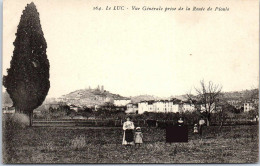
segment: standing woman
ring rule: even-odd
[[[184,119],[180,118],[177,123],[179,127],[180,125],[180,127],[183,126],[184,121],[182,120]]]
[[[135,127],[134,128],[134,124],[130,119],[130,117],[127,117],[127,119],[125,123],[124,121],[123,128],[124,131],[122,144],[125,145],[134,145],[134,133],[133,131]]]
[[[201,115],[201,119],[199,121],[199,131],[201,137],[202,135],[202,130],[203,126],[205,123],[205,121]]]

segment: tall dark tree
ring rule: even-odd
[[[10,63],[10,67],[7,71],[7,76],[3,76],[3,83],[12,100],[16,110],[16,112],[26,113],[30,118],[30,127],[32,124],[32,118],[33,110],[42,104],[45,98],[48,93],[50,87],[49,76],[49,60],[47,59],[46,50],[47,46],[41,26],[38,12],[34,3],[32,2],[26,6],[23,12],[17,29],[16,38],[14,42],[14,49],[12,59]]]

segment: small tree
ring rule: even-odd
[[[10,68],[7,71],[8,75],[3,77],[3,83],[12,100],[16,110],[16,112],[24,113],[28,115],[30,119],[30,127],[32,124],[32,118],[33,110],[42,104],[48,92],[50,87],[49,76],[49,62],[47,58],[46,51],[47,46],[41,26],[38,13],[36,7],[33,2],[26,6],[21,17],[20,22],[17,29],[16,38],[14,42],[14,47],[13,56],[10,64]]]
[[[203,79],[201,82],[200,80],[200,87],[195,89],[197,93],[197,97],[200,102],[200,104],[196,104],[202,107],[201,112],[205,115],[207,123],[207,126],[211,125],[210,124],[210,117],[212,112],[216,110],[216,106],[219,99],[219,96],[221,92],[222,88],[222,86],[214,84],[210,81],[207,86],[204,81]]]
[[[254,119],[256,116],[259,116],[259,91],[258,89],[254,89],[252,90],[251,91],[249,98],[248,98],[249,100],[252,104],[252,110],[249,111],[249,115],[253,116]]]

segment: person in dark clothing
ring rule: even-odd
[[[180,127],[184,125],[184,122],[182,118],[180,118],[177,123],[179,125],[177,126],[181,126]]]

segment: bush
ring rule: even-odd
[[[15,113],[11,115],[4,115],[3,118],[3,125],[4,129],[10,130],[15,129],[19,129],[24,128],[29,125],[29,117],[27,115],[20,113]]]
[[[173,126],[173,124],[174,126],[173,121],[157,121],[158,125],[159,128],[163,128],[163,129],[169,126]]]
[[[44,149],[40,151],[45,152],[51,152],[56,151],[56,149],[53,143],[51,142],[48,142],[44,143],[43,148],[44,146]]]
[[[156,127],[156,125],[157,121],[155,120],[148,120],[146,121],[149,128],[150,127]]]
[[[86,145],[85,136],[80,135],[82,136],[77,137],[72,140],[71,141],[71,147],[76,150],[78,150],[84,148]]]
[[[110,127],[114,127],[115,125],[115,121],[114,120],[110,120],[108,121],[106,126]]]

